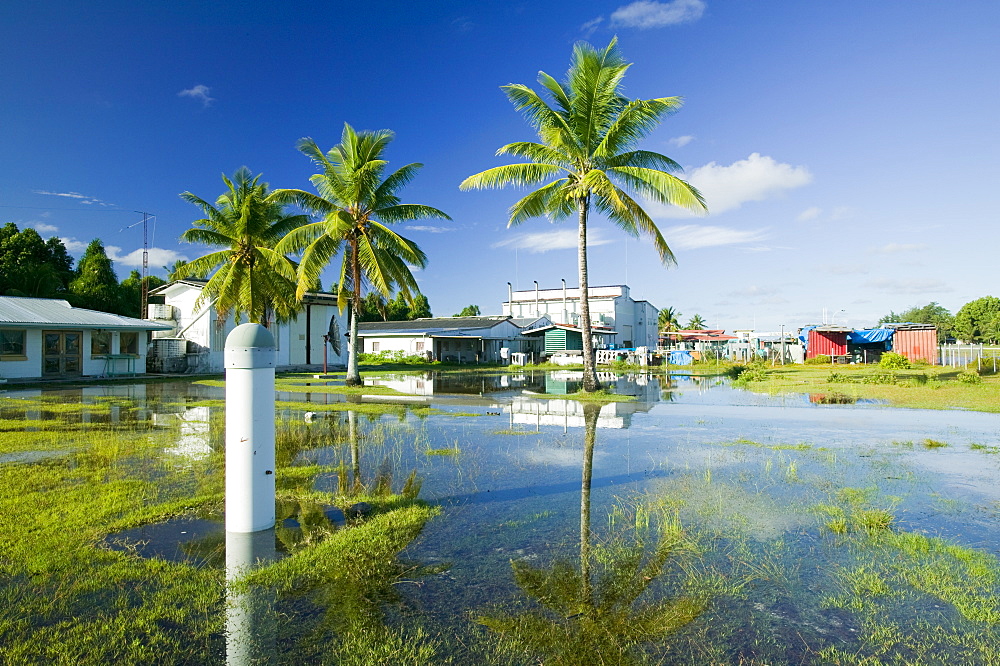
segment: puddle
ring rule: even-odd
[[[395,374],[366,378],[366,382],[420,397],[390,410],[391,396],[375,395],[369,401],[332,393],[282,391],[279,440],[279,467],[323,470],[277,479],[300,492],[420,488],[419,498],[443,509],[408,543],[382,584],[361,602],[346,589],[267,596],[275,618],[264,620],[289,661],[323,659],[322,642],[348,641],[363,605],[372,635],[433,654],[421,663],[587,663],[861,663],[864,659],[932,663],[988,663],[1000,622],[1000,534],[1000,414],[900,409],[830,393],[768,396],[730,387],[724,379],[689,376],[605,375],[601,381],[637,400],[599,405],[566,399],[579,385],[579,372]],[[222,448],[222,387],[179,383],[134,386],[120,396],[61,395],[57,399],[109,417],[105,423],[163,441],[160,454],[142,474],[158,475],[157,464],[190,475],[171,492],[191,492],[219,484]],[[226,565],[226,536],[221,518],[200,517],[143,526],[106,538],[108,548],[200,567]],[[255,550],[277,559],[317,541],[316,534],[344,534],[351,520],[329,505],[278,505],[279,525]],[[30,463],[67,452],[15,451],[0,454],[0,463]],[[40,406],[5,400],[0,417],[33,419]],[[114,417],[107,406],[119,399],[132,401]],[[358,404],[358,412],[340,410],[346,402]]]

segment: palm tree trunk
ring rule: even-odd
[[[582,338],[584,371],[583,378],[583,391],[592,392],[600,388],[596,373],[595,355],[592,344],[591,320],[589,306],[589,290],[587,260],[587,218],[589,206],[589,197],[578,199],[579,221],[578,255],[580,295],[580,325]]]
[[[351,332],[349,343],[349,350],[348,367],[345,382],[345,386],[361,386],[363,382],[361,378],[358,363],[359,347],[360,341],[358,337],[358,325],[361,309],[361,285],[360,270],[357,245],[356,239],[350,246],[351,257],[352,289],[351,305],[352,309]]]

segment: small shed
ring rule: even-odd
[[[823,326],[808,327],[808,336],[806,340],[806,359],[814,358],[818,355],[828,355],[832,357],[846,356],[848,352],[847,343],[847,336],[854,330],[846,326],[822,325]]]
[[[569,351],[583,351],[583,345],[582,330],[576,326],[560,324],[552,324],[524,331],[523,335],[530,338],[540,336],[544,341],[544,355],[549,356],[557,353]],[[609,328],[595,325],[591,327],[592,336],[598,348],[605,348],[609,346],[613,337],[617,332]]]
[[[904,356],[911,361],[924,361],[929,364],[937,364],[938,353],[937,327],[931,324],[909,323],[886,323],[883,328],[894,328],[893,342],[892,346],[894,351]]]

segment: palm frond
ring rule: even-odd
[[[607,170],[608,174],[621,180],[643,195],[658,202],[684,208],[696,212],[707,212],[707,207],[703,197],[699,191],[684,180],[660,170],[628,166],[612,167]]]
[[[476,189],[501,188],[510,185],[526,186],[536,184],[557,173],[567,171],[562,167],[557,165],[538,163],[519,163],[495,167],[466,178],[459,186],[461,190]]]
[[[508,227],[515,226],[535,217],[551,216],[555,220],[564,217],[576,210],[567,194],[568,186],[570,182],[568,178],[563,178],[554,181],[530,193],[515,203],[509,210],[509,216]]]

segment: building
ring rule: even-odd
[[[148,341],[152,332],[168,330],[169,325],[102,312],[72,307],[66,300],[0,296],[0,380],[17,379],[100,377],[142,374],[147,371],[146,362]]]
[[[226,338],[236,325],[231,314],[225,321],[220,319],[210,300],[196,306],[206,281],[186,278],[172,282],[151,291],[148,317],[169,329],[154,336],[150,362],[164,372],[220,372],[224,370],[224,351]],[[347,313],[339,310],[336,296],[328,293],[307,292],[302,302],[302,309],[297,317],[288,323],[271,325],[271,330],[276,342],[278,367],[317,367],[323,364],[338,366],[346,365],[348,353],[347,337]]]
[[[630,289],[627,285],[594,286],[588,289],[590,313],[592,324],[617,331],[616,345],[625,348],[644,346],[653,349],[657,344],[659,310],[647,301],[633,299],[630,295]],[[581,290],[577,288],[537,289],[533,290],[513,291],[508,283],[508,300],[502,304],[502,314],[515,317],[548,316],[553,323],[579,326],[580,298]]]
[[[431,360],[465,363],[497,363],[505,361],[513,353],[537,353],[541,351],[539,340],[526,338],[522,333],[524,326],[537,327],[551,323],[547,318],[528,317],[515,319],[509,316],[423,318],[411,321],[359,322],[358,331],[365,353],[400,352],[405,355],[423,356]]]
[[[524,336],[533,339],[539,339],[543,341],[539,347],[543,356],[550,357],[556,354],[567,354],[580,356],[575,362],[582,362],[583,340],[581,329],[577,326],[558,324],[546,324],[546,325],[530,328],[523,331]],[[591,329],[592,347],[599,349],[614,347],[613,343],[616,332],[608,327],[595,325]]]
[[[706,357],[722,358],[730,356],[729,342],[738,340],[737,336],[727,335],[723,329],[687,329],[670,332],[664,332],[661,336],[661,347],[673,350],[683,350],[695,352],[695,358]]]

